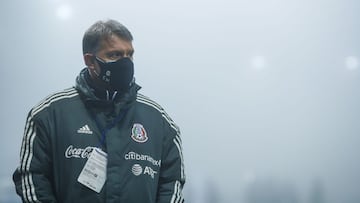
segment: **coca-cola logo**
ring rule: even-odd
[[[94,147],[89,146],[85,148],[76,148],[72,146],[74,145],[70,145],[66,150],[65,153],[65,157],[68,158],[89,158],[90,155],[93,150]]]

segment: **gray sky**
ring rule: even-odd
[[[140,91],[161,104],[181,128],[187,176],[186,193],[193,202],[205,202],[206,185],[214,184],[222,202],[246,202],[247,191],[253,186],[269,180],[279,185],[291,185],[296,192],[299,203],[307,203],[314,181],[320,181],[324,186],[327,203],[347,203],[360,202],[360,158],[360,107],[360,60],[360,2],[355,0],[184,0],[126,1],[116,0],[94,1],[45,0],[29,1],[14,0],[0,3],[0,19],[2,27],[0,34],[1,50],[0,87],[2,91],[1,107],[2,134],[0,162],[4,163],[0,170],[0,202],[4,200],[7,189],[12,187],[11,176],[19,161],[19,152],[26,115],[30,108],[51,93],[74,85],[75,77],[84,66],[82,59],[81,42],[84,31],[97,20],[112,18],[120,21],[130,29],[134,36],[136,81],[144,88]]]

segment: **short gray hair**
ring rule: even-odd
[[[120,38],[127,41],[132,42],[133,38],[133,37],[130,31],[123,25],[117,21],[113,20],[109,19],[111,20],[103,21],[98,21],[91,26],[85,33],[83,37],[82,46],[83,50],[83,54],[90,53],[96,53],[99,47],[102,40],[106,40],[114,34]]]

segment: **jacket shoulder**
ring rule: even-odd
[[[59,103],[59,102],[71,99],[79,95],[79,94],[75,88],[73,87],[58,91],[51,94],[46,97],[31,109],[30,114],[30,116],[34,117],[34,116],[38,114],[45,109],[46,109],[55,104],[55,103]]]
[[[151,108],[160,113],[160,114],[170,126],[172,128],[176,131],[177,134],[180,134],[180,130],[179,128],[169,115],[166,112],[163,107],[153,100],[148,97],[143,95],[139,93],[138,92],[136,99],[137,102],[146,105]]]

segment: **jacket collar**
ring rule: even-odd
[[[75,87],[79,92],[82,97],[86,103],[95,105],[104,106],[111,106],[115,105],[119,103],[125,104],[130,103],[136,99],[137,92],[141,87],[134,82],[132,86],[130,87],[129,91],[120,93],[118,92],[111,91],[98,87],[93,83],[91,79],[87,68],[83,68],[79,74],[76,79],[76,83]]]

